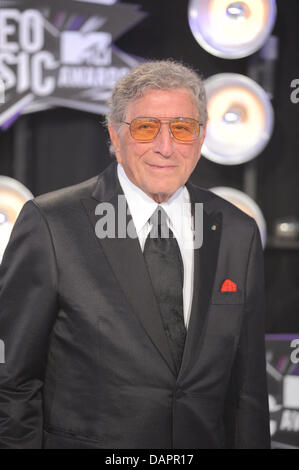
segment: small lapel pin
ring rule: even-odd
[[[216,225],[212,225],[211,228],[212,231],[216,231],[216,227],[217,229]]]

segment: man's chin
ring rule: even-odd
[[[164,202],[172,196],[179,188],[179,186],[170,187],[168,186],[161,186],[159,187],[152,187],[147,189],[146,193],[157,202]]]

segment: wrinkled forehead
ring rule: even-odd
[[[198,118],[198,109],[195,102],[195,99],[189,89],[185,88],[173,88],[169,89],[147,89],[141,94],[129,102],[126,108],[125,114],[125,118],[130,120],[140,116],[161,117],[179,117],[177,116]]]

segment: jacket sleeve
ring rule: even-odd
[[[0,268],[0,338],[4,344],[5,350],[5,362],[0,365],[0,449],[37,449],[42,447],[43,412],[42,391],[49,339],[57,310],[57,266],[51,237],[48,226],[37,204],[33,201],[29,201],[24,206],[15,225]]]
[[[254,229],[249,252],[247,271],[244,313],[240,338],[233,369],[230,384],[227,395],[226,422],[227,447],[239,449],[270,449],[269,417],[265,349],[264,293],[264,274],[263,251],[260,238],[259,230],[254,220]]]

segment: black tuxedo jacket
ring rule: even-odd
[[[95,210],[99,202],[111,202],[117,208],[117,195],[123,194],[117,177],[116,166],[114,161],[101,175],[78,185],[41,196],[26,203],[16,223],[1,266],[0,287],[0,337],[5,343],[5,364],[0,364],[0,448],[150,448],[269,448],[269,422],[266,385],[263,320],[263,262],[259,233],[254,220],[214,194],[187,183],[192,203],[204,203],[204,231],[202,248],[194,250],[194,297],[181,368],[177,377],[138,238],[97,238],[94,227],[98,220]],[[232,279],[238,286],[238,292],[223,293],[220,289],[224,279]]]

